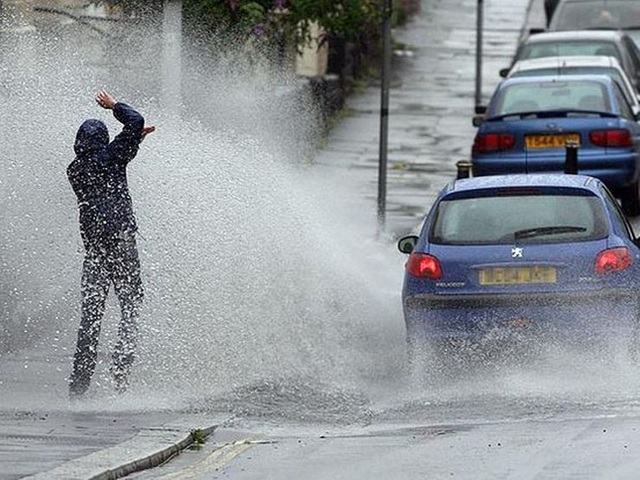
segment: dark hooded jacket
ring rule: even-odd
[[[123,130],[110,143],[107,127],[102,121],[94,119],[86,120],[80,127],[76,135],[74,147],[76,157],[67,168],[67,175],[78,201],[80,229],[85,247],[99,245],[129,233],[133,234],[137,229],[132,203],[127,183],[126,168],[128,164],[137,154],[144,127],[144,118],[130,106],[118,102],[113,109],[114,117],[124,125]]]

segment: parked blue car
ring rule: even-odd
[[[635,356],[640,316],[640,249],[630,224],[607,187],[599,179],[581,175],[549,174],[515,175],[457,179],[440,192],[424,222],[419,236],[411,235],[398,240],[398,249],[408,255],[402,297],[410,364],[415,368],[423,368],[425,356],[433,355],[445,364],[467,348],[505,343],[516,337],[539,341],[578,342],[583,339],[607,339],[611,337],[622,342]]]
[[[564,172],[567,141],[578,145],[578,168],[580,173],[601,179],[621,201],[623,208],[628,215],[635,216],[640,214],[640,198],[638,187],[640,172],[640,127],[637,114],[633,112],[618,84],[608,76],[594,75],[564,75],[511,78],[504,80],[495,90],[485,115],[474,118],[474,125],[478,126],[472,149],[473,176],[526,173]]]

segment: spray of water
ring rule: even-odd
[[[36,18],[36,28],[0,31],[0,139],[2,174],[0,181],[0,354],[4,371],[0,373],[0,387],[5,405],[66,405],[66,385],[79,317],[79,280],[82,256],[75,201],[65,175],[77,126],[87,117],[104,118],[113,134],[120,126],[92,103],[94,91],[105,88],[138,108],[159,130],[146,140],[128,175],[140,228],[140,247],[146,293],[139,349],[132,390],[115,402],[107,374],[109,353],[114,341],[119,308],[111,295],[103,326],[99,365],[91,398],[81,408],[220,408],[248,414],[285,416],[289,418],[360,418],[370,412],[369,398],[378,397],[379,418],[432,420],[488,413],[478,405],[495,405],[497,417],[505,411],[521,416],[546,404],[550,412],[574,402],[605,404],[634,397],[639,385],[627,359],[614,368],[601,365],[599,355],[582,357],[564,348],[546,355],[552,368],[532,368],[518,359],[496,372],[477,371],[401,393],[404,378],[403,327],[399,297],[403,260],[391,246],[374,241],[375,221],[371,199],[360,198],[347,169],[324,168],[312,163],[321,125],[315,100],[291,75],[236,53],[210,52],[206,42],[184,39],[182,66],[183,94],[180,102],[168,101],[160,68],[162,31],[158,24],[109,25],[109,37],[77,24]]]
[[[138,359],[129,400],[173,407],[270,379],[279,383],[295,378],[299,385],[359,386],[388,377],[401,366],[403,329],[397,292],[400,259],[374,240],[374,217],[348,195],[349,182],[337,174],[313,168],[313,153],[321,128],[315,100],[299,81],[264,63],[249,61],[235,52],[211,56],[186,40],[182,59],[183,97],[180,103],[167,102],[157,65],[161,32],[156,24],[112,26],[108,37],[76,24],[62,25],[47,19],[33,31],[2,31],[0,114],[3,176],[0,180],[0,223],[2,352],[48,351],[58,362],[48,395],[64,397],[64,372],[59,357],[71,358],[78,321],[79,285],[82,251],[78,232],[75,199],[64,175],[77,126],[88,116],[104,119],[113,134],[120,126],[92,102],[96,89],[108,88],[117,98],[137,106],[158,131],[145,141],[128,174],[140,228],[140,246],[146,292]],[[95,386],[97,400],[111,393],[105,373],[119,315],[113,294],[105,314]]]

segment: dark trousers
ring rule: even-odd
[[[116,380],[125,379],[134,360],[138,327],[138,319],[143,297],[143,290],[140,275],[140,263],[135,238],[132,234],[126,238],[86,245],[81,284],[82,300],[80,325],[78,333],[73,369],[70,380],[70,388],[72,393],[80,394],[87,390],[96,366],[99,335],[107,297],[110,285],[113,284],[121,308],[121,320],[118,327],[118,339],[112,357],[111,371]]]

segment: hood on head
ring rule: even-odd
[[[107,127],[101,120],[93,119],[85,120],[77,131],[74,147],[75,155],[80,155],[91,151],[103,148],[109,143],[109,135]]]

